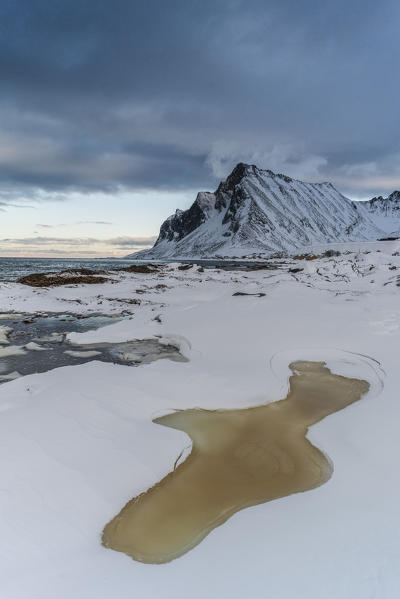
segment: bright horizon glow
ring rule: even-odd
[[[28,205],[21,203],[17,206],[10,205],[1,213],[2,233],[0,240],[0,257],[87,258],[95,258],[106,257],[121,258],[129,254],[152,246],[157,238],[161,222],[175,211],[177,207],[187,208],[195,199],[195,191],[189,190],[184,192],[154,191],[132,192],[122,190],[114,194],[98,193],[85,194],[71,193],[65,199],[53,201],[49,199],[32,202]]]

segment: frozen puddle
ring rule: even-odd
[[[136,560],[149,563],[163,563],[177,558],[197,545],[205,536],[240,509],[318,487],[330,478],[333,468],[328,458],[305,437],[309,426],[359,400],[369,390],[369,383],[363,380],[332,374],[323,362],[298,361],[291,364],[290,388],[287,397],[280,401],[247,409],[211,411],[195,409],[180,411],[155,419],[157,424],[185,431],[193,441],[192,450],[188,458],[152,488],[131,500],[114,519],[105,526],[102,539],[104,546],[127,554]]]
[[[139,340],[129,342],[112,344],[105,343],[81,346],[68,342],[66,337],[69,332],[84,332],[117,322],[118,318],[99,315],[84,318],[71,315],[24,316],[20,315],[16,318],[2,318],[0,329],[0,383],[4,383],[24,375],[43,372],[59,367],[75,365],[95,360],[126,365],[137,365],[141,363],[147,363],[160,358],[168,358],[174,360],[185,360],[174,346],[160,344],[157,339]]]

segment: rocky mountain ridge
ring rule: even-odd
[[[352,241],[366,241],[378,239],[395,230],[394,223],[400,230],[400,192],[394,192],[386,199],[379,197],[366,202],[354,202],[345,197],[330,183],[307,183],[251,165],[239,163],[225,181],[221,182],[215,192],[199,192],[192,206],[187,210],[178,210],[161,225],[159,236],[153,248],[129,256],[142,259],[228,257],[240,256],[257,252],[268,253],[284,252],[289,253],[313,244]]]

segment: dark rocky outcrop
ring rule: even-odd
[[[105,271],[93,271],[89,269],[73,269],[65,271],[57,272],[33,273],[23,277],[18,280],[18,282],[32,287],[49,287],[65,285],[84,284],[98,284],[108,282],[110,279],[104,276],[98,276],[101,274],[105,274]]]

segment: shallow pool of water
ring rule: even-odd
[[[309,426],[359,400],[370,389],[367,381],[335,375],[321,362],[297,362],[290,364],[292,372],[289,393],[284,400],[247,409],[214,411],[194,409],[180,411],[155,419],[154,423],[185,431],[192,440],[192,451],[186,460],[148,491],[131,500],[104,529],[102,541],[105,546],[127,554],[136,560],[149,563],[161,563],[171,561],[196,546],[204,537],[238,511],[244,508],[317,487],[329,479],[333,469],[330,460],[305,437]]]
[[[69,314],[59,315],[50,314],[46,316],[25,315],[18,317],[2,318],[0,322],[0,328],[4,327],[8,329],[7,334],[0,335],[4,342],[0,344],[0,383],[4,383],[20,376],[47,371],[58,367],[75,365],[95,360],[133,366],[164,358],[184,361],[183,357],[175,347],[168,345],[161,345],[157,339],[138,340],[121,343],[103,343],[87,345],[78,345],[69,343],[66,336],[70,332],[83,332],[96,329],[116,322],[121,319],[102,315],[96,315],[84,318]]]

